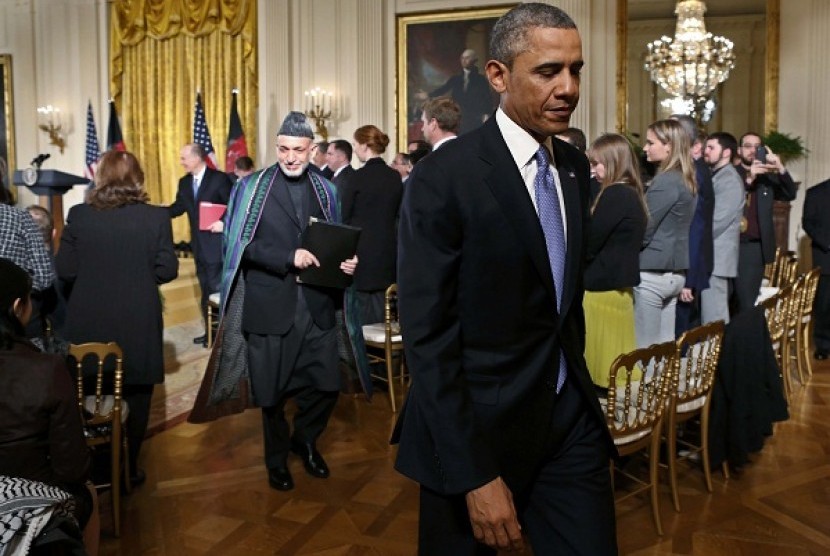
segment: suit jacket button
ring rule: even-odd
[[[546,382],[545,380],[545,387],[549,389],[550,390],[555,390],[556,388],[556,384],[555,382],[551,380],[547,380]]]

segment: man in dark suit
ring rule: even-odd
[[[827,359],[830,349],[830,209],[830,179],[807,189],[802,222],[803,228],[812,241],[813,266],[821,266],[821,274],[814,304],[814,329],[815,357],[821,360]]]
[[[480,126],[485,119],[491,115],[493,106],[490,89],[486,78],[480,74],[476,65],[478,58],[474,50],[466,48],[461,55],[460,60],[462,72],[452,76],[441,86],[429,93],[429,98],[448,96],[459,104],[461,111],[460,133],[465,133]]]
[[[318,173],[327,179],[331,179],[334,172],[327,162],[327,154],[329,143],[326,141],[320,141],[315,143],[315,147],[312,162],[309,166],[309,170]]]
[[[774,200],[791,201],[796,197],[797,186],[779,157],[766,148],[766,162],[757,159],[758,148],[763,146],[762,139],[757,133],[749,132],[744,134],[739,142],[738,153],[740,161],[736,168],[744,183],[746,199],[741,227],[738,272],[735,282],[735,293],[739,312],[753,307],[758,296],[763,276],[764,265],[771,263],[775,257],[776,242],[773,221],[773,208]]]
[[[522,3],[505,14],[493,28],[486,76],[502,100],[494,118],[422,160],[413,172],[405,192],[400,227],[398,276],[401,324],[412,385],[392,438],[400,444],[395,468],[421,484],[419,553],[433,555],[491,554],[496,549],[522,549],[522,532],[527,533],[535,554],[577,553],[597,555],[616,554],[614,507],[609,466],[613,445],[584,361],[583,271],[587,232],[589,166],[586,157],[553,135],[566,129],[579,97],[579,76],[583,63],[580,36],[572,19],[559,8],[539,3]]]
[[[424,140],[430,145],[434,152],[447,142],[456,138],[458,133],[461,120],[461,110],[457,102],[449,98],[436,98],[428,101],[424,104],[422,118]]]
[[[351,145],[348,141],[341,139],[337,139],[328,144],[325,160],[327,166],[331,171],[331,175],[327,177],[340,189],[354,173],[355,169],[351,165],[352,154],[353,150]]]
[[[206,154],[202,146],[194,143],[183,146],[180,154],[180,162],[187,174],[180,179],[176,199],[168,208],[172,219],[187,212],[191,233],[191,245],[195,258],[197,278],[200,286],[202,315],[206,322],[207,301],[210,294],[219,291],[221,281],[222,259],[222,228],[218,225],[209,230],[203,230],[199,220],[199,205],[204,202],[227,205],[232,185],[230,178],[222,172],[209,168],[205,162]],[[207,347],[207,334],[193,338],[193,342]]]
[[[694,147],[698,142],[698,129],[694,119],[684,114],[674,114],[670,118],[679,122],[690,136],[690,142],[693,146],[690,151],[694,165],[697,188],[697,197],[694,214],[689,230],[689,267],[686,272],[686,280],[678,299],[676,310],[675,331],[677,337],[687,330],[700,324],[700,298],[703,291],[709,288],[709,279],[714,267],[713,217],[715,209],[715,195],[712,178],[712,173],[709,167],[699,154],[701,149]]]

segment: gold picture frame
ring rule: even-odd
[[[483,75],[483,67],[487,55],[490,31],[497,20],[516,4],[486,8],[453,10],[397,15],[397,134],[399,150],[405,151],[408,142],[420,138],[420,106],[428,92],[437,89],[441,83],[448,83],[452,75],[460,73],[460,56],[465,49],[475,50],[479,60],[478,69]],[[490,89],[491,101],[495,103],[497,99]],[[462,104],[462,121],[465,108]]]
[[[14,114],[12,70],[12,60],[10,54],[0,54],[0,82],[3,86],[0,90],[0,105],[2,109],[0,116],[0,156],[6,165],[0,164],[0,170],[3,174],[3,181],[12,191],[11,178],[16,165],[15,152]]]

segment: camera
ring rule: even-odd
[[[767,164],[767,149],[763,146],[758,146],[756,152],[755,159],[759,161],[764,164]]]

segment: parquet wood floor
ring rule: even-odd
[[[207,425],[182,424],[148,439],[142,459],[149,480],[123,500],[122,538],[111,538],[104,494],[102,555],[243,555],[258,554],[340,556],[377,555],[390,556],[415,554],[418,497],[417,486],[393,471],[394,449],[387,442],[394,420],[385,397],[379,395],[372,404],[344,395],[319,446],[331,468],[331,478],[324,480],[309,477],[295,458],[288,461],[297,486],[288,494],[269,489],[263,464],[259,412],[252,411]],[[660,502],[665,536],[656,536],[647,499],[636,497],[618,506],[618,535],[622,554],[767,555],[830,554],[830,362],[819,363],[810,382],[794,394],[790,421],[779,424],[764,448],[740,474],[727,480],[716,472],[713,494],[706,493],[701,472],[689,466],[680,476],[682,513],[674,512],[665,479]]]

